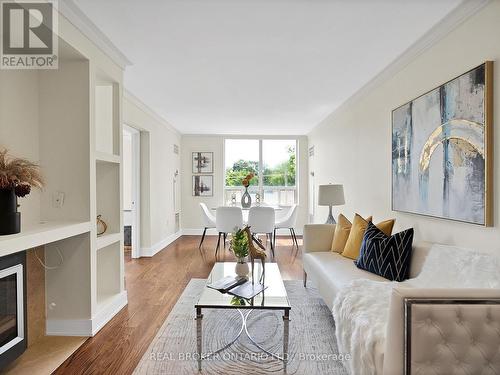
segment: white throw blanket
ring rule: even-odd
[[[380,282],[364,279],[355,280],[340,290],[335,299],[332,311],[336,325],[336,335],[340,353],[351,353],[351,358],[347,367],[352,375],[372,375],[382,367],[391,292],[394,287],[439,288],[500,288],[500,258],[496,256],[478,253],[471,250],[456,247],[440,245],[433,245],[426,259],[421,272],[417,277],[403,282]]]

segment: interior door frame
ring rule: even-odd
[[[140,258],[141,235],[140,216],[140,191],[141,179],[140,166],[141,162],[140,141],[140,131],[124,123],[123,127],[132,137],[131,143],[132,147],[131,164],[131,170],[132,184],[131,189],[132,207],[131,243],[132,247],[131,256],[133,258]]]

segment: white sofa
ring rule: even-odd
[[[430,243],[421,243],[413,247],[409,282],[399,283],[390,282],[382,277],[357,268],[352,260],[330,251],[336,225],[324,224],[313,224],[304,226],[303,253],[304,287],[310,279],[318,289],[326,304],[344,320],[336,323],[337,342],[347,335],[346,342],[355,338],[350,329],[356,329],[359,341],[363,341],[363,328],[369,327],[370,315],[359,310],[363,304],[358,302],[355,292],[370,287],[373,294],[380,293],[380,298],[371,299],[375,303],[386,298],[384,321],[377,323],[385,330],[371,346],[367,344],[357,345],[357,352],[347,367],[355,375],[368,374],[400,375],[407,373],[459,374],[480,373],[474,371],[480,369],[485,374],[500,374],[500,290],[497,282],[484,288],[484,279],[480,288],[460,287],[460,275],[448,283],[442,281],[436,270],[436,289],[432,281],[434,268],[428,265],[424,275],[429,282],[423,284],[418,282],[423,266],[431,248]],[[354,301],[348,308],[337,306],[352,297]],[[500,269],[500,260],[495,259],[492,263],[496,270]],[[384,305],[373,307],[383,311]],[[414,285],[433,286],[423,288]],[[371,304],[364,305],[369,310]],[[449,339],[453,345],[446,344]],[[372,353],[361,353],[368,350]]]

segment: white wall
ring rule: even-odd
[[[26,158],[35,162],[40,162],[38,134],[39,130],[39,73],[35,70],[0,70],[0,149],[7,148],[13,156]],[[35,188],[32,193],[24,198],[19,198],[22,226],[38,222],[40,218],[40,198],[39,193]]]
[[[500,33],[500,1],[493,1],[407,65],[396,74],[370,91],[348,102],[332,114],[309,134],[309,145],[316,147],[313,165],[316,185],[331,182],[344,183],[346,205],[338,209],[352,217],[355,211],[365,215],[373,214],[375,221],[390,217],[396,217],[396,230],[414,226],[417,240],[422,240],[480,248],[500,248],[499,214],[500,210],[500,173],[495,170],[495,197],[494,207],[495,227],[489,228],[391,211],[391,111],[402,104],[488,60],[496,60],[494,104],[496,114],[500,113],[500,45],[497,37]],[[320,207],[316,209],[315,220],[321,222],[327,214],[327,208]],[[495,131],[494,147],[500,151],[500,133]],[[500,162],[500,152],[495,152],[495,166]]]
[[[132,134],[124,129],[123,134],[122,156],[123,172],[123,211],[132,210]]]
[[[199,202],[205,202],[209,208],[216,207],[223,204],[224,162],[224,135],[183,135],[181,144],[182,158],[181,174],[182,188],[182,223],[183,233],[192,234],[202,233],[203,225],[201,220]],[[192,152],[199,152],[197,151],[210,152],[214,152],[214,188],[212,197],[196,197],[192,196],[192,169],[191,158]],[[307,177],[308,173],[307,154],[307,136],[296,137],[298,140],[297,161],[298,159],[298,199],[299,209],[297,227],[297,233],[302,233],[302,227],[307,222],[308,202],[308,192]],[[292,137],[268,137],[252,136],[249,138],[266,138],[270,139],[275,138],[294,138]],[[233,134],[232,138],[236,138]]]
[[[141,131],[141,198],[140,202],[141,220],[141,255],[151,255],[165,247],[176,235],[175,218],[173,194],[173,179],[176,170],[180,170],[180,154],[174,154],[174,144],[180,145],[181,141],[179,133],[171,126],[129,93],[124,92],[124,100],[123,123]]]
[[[113,145],[113,100],[113,85],[99,85],[95,87],[95,115],[96,137],[96,150],[102,152],[110,154],[114,154]]]

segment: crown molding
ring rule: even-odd
[[[123,91],[123,95],[124,99],[128,100],[131,102],[144,112],[153,118],[171,131],[178,135],[180,137],[182,133],[161,116],[136,96],[126,89],[124,87]]]
[[[332,112],[309,131],[309,133],[313,131],[336,113],[364,96],[392,77],[408,65],[420,55],[429,49],[455,29],[465,21],[484,7],[493,0],[465,0],[460,4],[409,47],[384,69],[343,102]]]
[[[80,8],[75,4],[73,0],[64,0],[59,1],[58,10],[65,18],[77,28],[91,41],[96,45],[119,66],[123,69],[127,66],[132,65],[131,61],[127,58],[109,38],[94,24],[90,18],[86,16]]]

